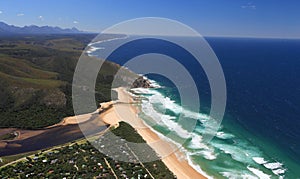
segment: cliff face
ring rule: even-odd
[[[149,80],[148,80],[142,76],[141,76],[137,78],[134,82],[131,87],[134,88],[151,88],[151,84]]]

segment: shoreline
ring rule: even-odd
[[[0,141],[0,144],[8,144],[8,142],[14,142],[21,141],[25,139],[34,137],[56,128],[84,123],[90,120],[91,116],[99,112],[98,120],[102,121],[103,123],[108,124],[112,127],[118,127],[120,121],[126,122],[136,129],[138,133],[146,142],[159,156],[163,162],[169,169],[171,171],[180,179],[185,179],[190,178],[192,179],[197,178],[201,179],[206,178],[205,173],[201,173],[191,166],[186,158],[184,153],[174,144],[164,139],[152,129],[141,120],[138,116],[138,108],[133,105],[134,101],[132,97],[124,88],[118,88],[114,90],[116,90],[118,94],[118,100],[101,103],[101,107],[94,112],[77,116],[72,116],[64,118],[58,123],[38,130],[26,130],[14,128],[7,128],[3,130],[11,130],[19,133],[18,137],[12,140],[4,141]],[[0,145],[0,147],[6,147],[6,145]],[[18,148],[22,146],[16,146]]]
[[[118,92],[118,100],[113,103],[109,102],[109,104],[113,106],[108,110],[100,114],[100,118],[106,123],[112,126],[117,127],[119,122],[122,121],[126,122],[136,129],[138,133],[147,143],[160,157],[163,162],[179,179],[185,179],[190,178],[192,179],[197,178],[201,179],[206,177],[191,166],[186,158],[184,153],[178,149],[178,147],[171,143],[163,139],[148,126],[137,116],[138,108],[132,105],[134,102],[131,96],[126,92],[124,88],[118,88],[114,90]],[[103,103],[101,105],[105,104],[107,103]]]

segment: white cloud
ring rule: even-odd
[[[0,14],[4,13],[2,12],[4,11],[0,11]]]
[[[246,9],[250,9],[255,10],[256,8],[256,6],[255,5],[251,3],[247,3],[246,5],[242,5],[241,8]]]
[[[18,13],[20,14],[17,14],[17,16],[24,16],[26,14],[22,13]]]
[[[80,22],[76,21],[73,21],[74,24],[78,24]]]
[[[44,17],[40,15],[39,17],[38,15],[38,19],[42,21],[44,20]]]

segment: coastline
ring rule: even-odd
[[[200,173],[190,165],[183,152],[179,150],[177,146],[165,140],[144,123],[137,115],[138,111],[137,107],[133,105],[134,103],[133,98],[129,95],[124,88],[114,89],[117,91],[119,100],[102,103],[100,108],[94,112],[77,116],[72,116],[64,118],[61,122],[44,128],[39,130],[25,130],[13,128],[5,129],[7,130],[18,131],[19,133],[18,137],[12,140],[6,141],[1,141],[0,144],[5,144],[0,146],[4,148],[8,145],[8,142],[12,142],[10,145],[11,147],[16,144],[20,141],[40,135],[50,131],[53,129],[59,129],[60,127],[71,126],[89,121],[94,114],[99,113],[97,119],[111,126],[118,127],[120,121],[126,122],[136,129],[138,133],[147,143],[161,158],[164,163],[169,169],[171,171],[180,179],[195,178],[208,178],[204,176],[206,175]],[[23,145],[14,146],[15,147],[19,148]]]
[[[161,159],[170,170],[180,179],[184,179],[191,178],[191,179],[198,178],[206,178],[203,173],[202,175],[190,165],[188,161],[185,157],[183,152],[182,152],[173,144],[163,139],[157,134],[148,127],[137,115],[138,109],[133,104],[134,102],[131,96],[126,92],[124,88],[118,88],[114,90],[116,90],[118,94],[118,100],[113,103],[110,102],[106,103],[102,103],[101,106],[112,105],[112,107],[106,111],[100,114],[100,118],[106,123],[112,126],[117,127],[119,122],[122,121],[126,122],[136,129],[139,135],[146,141],[148,145],[154,149],[157,154],[161,157]]]

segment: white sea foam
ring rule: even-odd
[[[171,115],[166,115],[159,113],[153,108],[152,104],[144,100],[142,100],[141,106],[142,110],[144,113],[145,114],[150,117],[157,123],[161,125],[163,125],[162,118],[174,119],[176,117],[169,116]]]
[[[130,90],[137,94],[156,94],[157,92],[147,88],[134,88]]]
[[[180,137],[186,139],[191,137],[190,132],[189,132],[181,127],[179,124],[166,118],[162,118],[163,123],[172,131],[177,133]]]
[[[220,138],[221,139],[230,139],[236,137],[232,134],[226,133],[222,131],[218,132],[217,131],[216,137]]]
[[[103,40],[98,41],[94,42],[88,44],[88,50],[86,51],[89,56],[95,56],[90,54],[92,54],[92,53],[98,50],[102,50],[106,48],[102,47],[96,47],[93,45],[98,44],[111,41],[125,39],[129,37],[127,36],[123,37],[120,37],[114,38]]]
[[[202,123],[204,118],[204,120],[210,119],[210,117],[208,115],[191,111],[187,109],[186,109],[179,105],[175,103],[175,101],[170,99],[169,97],[165,97],[160,93],[152,89],[147,89],[149,90],[143,90],[143,93],[139,93],[142,94],[153,94],[151,95],[153,96],[149,97],[149,101],[154,104],[158,104],[156,103],[162,104],[165,108],[170,110],[176,114],[181,114],[185,117],[191,118],[193,119],[200,120]],[[139,90],[138,92],[140,92]]]
[[[180,137],[187,138],[191,137],[190,132],[183,129],[179,124],[175,122],[170,120],[170,119],[174,119],[174,116],[165,115],[158,112],[153,108],[153,105],[161,105],[166,109],[168,109],[172,111],[176,114],[183,114],[184,117],[187,117],[195,119],[206,119],[210,118],[207,115],[194,112],[188,110],[183,108],[168,97],[164,97],[162,94],[157,91],[152,89],[136,88],[132,90],[135,91],[133,92],[140,94],[145,94],[150,95],[148,94],[152,95],[148,97],[147,98],[149,101],[143,101],[142,110],[144,113],[156,121],[159,120],[164,123],[165,127],[166,126],[173,131],[175,131]],[[152,106],[148,105],[152,103]]]
[[[195,164],[194,163],[190,157],[191,156],[187,155],[186,158],[190,166],[191,166],[197,171],[205,177],[209,179],[213,179],[213,177],[211,177],[204,172],[199,165]]]
[[[194,133],[191,133],[192,140],[189,142],[188,147],[190,149],[197,150],[199,151],[188,153],[191,155],[200,155],[207,159],[208,160],[213,160],[217,158],[217,154],[215,153],[213,148],[211,147],[210,147],[202,142],[202,136],[198,135]]]
[[[268,179],[271,178],[271,175],[266,174],[258,169],[251,167],[248,166],[247,168],[254,174],[260,178],[264,179]]]
[[[185,109],[183,110],[183,114],[186,118],[187,117],[199,120],[202,122],[204,122],[206,120],[210,119],[210,117],[208,115],[200,113],[198,113]]]
[[[116,40],[127,39],[128,37],[129,36],[126,36],[122,37],[118,37],[109,39],[101,40],[94,42],[88,44],[88,46],[92,46],[93,45],[102,43],[107,42],[113,41]]]
[[[198,171],[203,174],[204,173],[198,165],[196,165],[191,161],[190,156],[195,155],[199,155],[203,156],[206,160],[213,160],[217,159],[218,154],[215,153],[214,147],[219,149],[226,153],[231,155],[232,159],[244,163],[255,162],[259,164],[264,164],[265,167],[271,169],[274,174],[278,175],[284,174],[285,169],[281,168],[282,164],[276,162],[272,163],[268,163],[263,157],[259,157],[260,153],[255,147],[251,147],[246,143],[243,142],[232,145],[213,143],[209,146],[203,143],[201,135],[188,131],[182,127],[179,123],[175,122],[176,116],[164,114],[158,111],[154,108],[155,104],[156,106],[162,105],[163,107],[172,111],[176,114],[181,114],[186,117],[197,119],[202,118],[202,122],[210,118],[209,116],[202,114],[197,113],[187,110],[183,108],[174,101],[167,97],[165,97],[160,93],[154,89],[136,88],[132,89],[133,95],[140,94],[147,98],[141,101],[141,109],[145,115],[149,116],[158,124],[167,128],[171,131],[175,133],[180,137],[184,139],[191,139],[187,149],[183,149],[185,153],[190,165]],[[257,178],[256,175],[260,178],[270,178],[270,175],[266,174],[258,169],[251,167],[247,167],[250,173],[242,173],[238,174],[230,172],[223,172],[222,175],[226,177],[227,176],[230,178]],[[216,136],[221,139],[225,139],[236,138],[232,134],[219,131]],[[167,140],[181,147],[181,145],[176,143],[175,141],[167,136],[164,136],[150,127],[153,131],[160,134],[159,136],[163,137]],[[189,149],[196,150],[196,152],[190,152],[186,150]]]
[[[150,87],[155,88],[161,88],[163,87],[159,85],[159,84],[152,80],[149,80],[150,84]]]
[[[262,157],[252,157],[253,160],[258,164],[264,164],[268,162],[269,161],[267,161]]]
[[[214,152],[212,148],[212,150],[208,149],[210,150],[202,150],[197,152],[191,153],[189,154],[192,155],[200,155],[204,157],[205,159],[210,160],[214,160],[218,157],[217,156]]]
[[[233,171],[231,172],[221,172],[222,175],[227,178],[234,179],[258,179],[257,177],[249,174],[244,174],[239,172]]]
[[[273,173],[277,175],[284,174],[286,170],[287,169],[275,169],[277,170],[272,170]]]
[[[104,47],[98,47],[90,46],[92,47],[88,47],[90,48],[86,51],[89,55],[94,52],[101,49],[104,49]]]
[[[182,145],[167,137],[163,135],[149,126],[144,122],[144,123],[151,131],[155,133],[162,139],[168,142],[172,143],[177,146],[184,155],[186,160],[188,161],[189,165],[197,171],[202,175],[206,177],[208,179],[212,179],[214,178],[208,175],[202,170],[200,166],[196,164],[191,160],[190,155],[192,155],[192,154],[182,147]]]
[[[203,171],[199,165],[194,163],[191,158],[191,155],[193,155],[193,153],[189,152],[178,143],[169,138],[168,138],[165,136],[156,131],[150,127],[151,130],[158,134],[161,139],[162,137],[162,139],[172,143],[176,145],[179,149],[180,147],[180,152],[184,154],[185,158],[188,162],[188,164],[202,175],[208,179],[212,179],[214,178],[210,176],[205,172]]]
[[[207,145],[203,143],[202,142],[202,136],[198,135],[194,133],[190,134],[192,135],[192,139],[189,143],[188,147],[191,149],[200,149],[209,150],[213,152],[213,149],[211,148]]]
[[[190,132],[189,132],[181,127],[178,123],[174,122],[175,121],[171,120],[176,118],[173,116],[162,114],[158,112],[154,109],[152,104],[144,100],[142,100],[142,109],[145,114],[150,117],[158,123],[165,126],[169,129],[177,134],[182,138],[186,139],[191,137]]]
[[[195,131],[200,132],[200,135],[194,132],[189,132],[178,123],[173,120],[177,117],[171,115],[163,114],[160,107],[158,112],[154,106],[162,106],[172,111],[176,114],[180,114],[187,117],[199,120],[204,124],[210,116],[190,111],[182,107],[174,101],[167,97],[165,97],[160,93],[154,89],[137,88],[132,90],[134,94],[140,94],[147,98],[141,102],[141,108],[145,115],[149,116],[159,124],[166,127],[173,132],[174,132],[180,137],[184,139],[191,139],[187,147],[184,152],[186,154],[190,164],[195,169],[200,166],[194,165],[189,156],[196,155],[200,155],[209,160],[213,160],[217,159],[218,154],[215,153],[215,147],[223,151],[223,152],[231,155],[232,159],[246,164],[255,163],[262,165],[271,170],[276,175],[281,176],[285,173],[286,169],[282,168],[283,164],[276,162],[272,162],[270,163],[261,156],[261,152],[255,147],[250,145],[245,141],[237,140],[234,145],[223,143],[213,142],[209,145],[202,143],[202,139],[201,135],[203,131],[201,127],[197,127]],[[239,174],[228,171],[220,173],[224,176],[231,178],[269,178],[271,176],[256,168],[251,167],[247,167],[246,173],[239,172]],[[215,136],[221,139],[229,139],[236,138],[233,134],[227,133],[223,131],[219,131]],[[162,136],[179,146],[181,146],[166,136]],[[195,152],[189,152],[190,149]],[[197,169],[199,171],[204,172],[200,169]],[[158,132],[153,129],[153,131]]]
[[[139,96],[129,91],[126,92],[132,97],[137,97]]]
[[[271,170],[281,168],[283,164],[278,162],[274,162],[272,163],[267,163],[263,164],[266,168],[271,169]]]
[[[218,148],[224,152],[225,153],[230,154],[233,159],[240,162],[244,163],[248,163],[251,161],[247,160],[251,157],[252,157],[252,160],[256,163],[262,165],[271,170],[272,170],[273,173],[277,175],[284,174],[286,170],[287,169],[282,168],[283,164],[278,162],[266,163],[269,161],[267,161],[262,157],[257,157],[256,153],[259,153],[253,148],[246,148],[242,146],[235,146],[223,144],[213,143],[213,146]],[[256,168],[251,168],[251,171],[254,172],[254,170]],[[258,173],[254,173],[256,174],[260,173],[256,170],[255,171]]]
[[[165,108],[169,109],[178,114],[179,113],[181,112],[182,108],[180,108],[177,104],[176,106],[175,101],[172,100],[168,97],[163,97],[161,94],[157,92],[158,93],[154,93],[150,98],[149,96],[149,102],[153,104],[160,104],[164,106]]]
[[[279,162],[274,162],[270,163],[267,163],[263,164],[266,168],[270,169],[274,174],[279,176],[280,175],[284,174],[286,170],[287,169],[283,168],[283,164]]]
[[[209,149],[208,146],[202,143],[202,136],[197,135],[193,133],[192,135],[192,139],[189,144],[189,147],[193,149]]]
[[[257,150],[257,148],[249,146],[247,143],[238,143],[233,145],[231,144],[221,143],[215,142],[211,142],[211,145],[227,154],[230,154],[231,158],[237,161],[244,163],[249,163],[253,162],[254,163],[251,159],[255,156],[257,156],[261,153]]]
[[[141,77],[142,76],[150,82],[150,86],[153,88],[162,88],[162,86],[161,86],[154,80],[152,80],[148,78],[145,76],[144,77],[141,73]]]
[[[163,96],[163,95],[154,89],[136,88],[132,89],[131,89],[134,93],[143,95],[153,95],[148,98],[150,103],[157,104],[159,104],[158,103],[162,105],[167,109],[173,112],[178,115],[180,114],[184,117],[193,118],[191,119],[200,120],[202,123],[211,118],[208,115],[191,111],[187,109],[186,109],[179,105],[173,100],[172,100],[168,97]]]
[[[191,140],[189,144],[189,147],[195,149],[206,149],[201,151],[197,152],[205,158],[209,160],[213,160],[216,159],[216,154],[215,154],[213,149],[209,148],[206,144],[201,143],[202,139],[202,137],[194,133],[188,131],[182,128],[181,125],[171,119],[174,119],[174,116],[173,116],[162,114],[158,112],[154,109],[153,104],[158,104],[156,103],[164,104],[164,106],[169,106],[174,104],[174,102],[166,97],[163,101],[160,95],[154,95],[148,98],[151,103],[145,100],[142,100],[142,104],[141,107],[143,112],[154,120],[160,124],[167,127],[169,129],[177,134],[182,138],[186,139],[191,138]]]
[[[142,100],[141,107],[144,114],[150,117],[158,123],[158,124],[166,127],[170,130],[174,132],[180,137],[184,139],[191,139],[187,149],[197,150],[193,152],[184,151],[189,160],[189,156],[195,155],[199,155],[203,156],[206,160],[213,160],[217,159],[218,154],[215,153],[214,147],[219,149],[226,153],[231,155],[232,159],[244,163],[255,163],[263,165],[267,168],[271,170],[274,174],[278,175],[284,174],[286,169],[282,169],[282,164],[278,162],[270,163],[260,156],[260,152],[256,147],[252,147],[246,142],[239,142],[233,145],[229,145],[224,143],[220,143],[212,142],[210,147],[202,142],[202,138],[201,135],[185,130],[181,125],[173,120],[177,117],[173,116],[164,114],[158,111],[154,108],[155,104],[156,106],[162,105],[163,107],[172,111],[176,114],[180,114],[186,117],[197,119],[202,118],[202,122],[206,122],[209,116],[193,112],[186,109],[175,103],[176,102],[167,97],[165,97],[160,93],[153,89],[136,88],[132,90],[135,94],[139,94],[146,95],[147,100]],[[266,174],[258,169],[251,167],[247,167],[249,171],[249,174],[245,173],[246,174],[241,173],[238,175],[233,174],[231,171],[222,173],[223,176],[231,176],[231,178],[236,178],[233,176],[237,176],[240,178],[257,178],[256,175],[260,178],[270,178],[270,175]],[[236,138],[233,134],[222,132],[224,131],[219,131],[215,136],[221,139],[227,139]],[[190,160],[191,166],[196,167]],[[167,138],[170,140],[174,143],[173,139]]]

